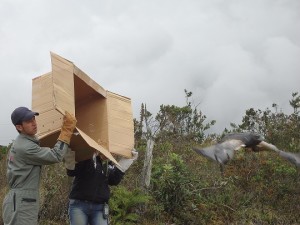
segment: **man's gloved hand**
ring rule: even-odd
[[[63,119],[63,123],[61,128],[61,132],[58,138],[58,140],[59,140],[69,145],[70,144],[70,140],[73,133],[73,131],[76,126],[77,121],[75,117],[68,112],[66,111]]]
[[[68,148],[67,151],[64,156],[64,160],[65,168],[69,170],[74,170],[75,168],[75,151],[72,151],[71,148]]]
[[[116,165],[117,168],[123,172],[127,172],[126,171],[132,164],[136,159],[137,161],[138,156],[138,152],[134,149],[132,151],[132,158],[123,158],[118,162],[120,166]]]

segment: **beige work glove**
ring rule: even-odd
[[[132,158],[124,158],[120,159],[119,163],[120,164],[115,166],[120,170],[125,173],[130,166],[131,166],[133,162],[137,160],[138,156],[138,153],[134,148],[131,153],[132,153]]]
[[[64,156],[64,160],[65,168],[69,170],[74,170],[75,168],[75,162],[76,164],[75,157],[75,151],[72,151],[71,148],[68,148]]]
[[[75,117],[68,112],[66,111],[63,119],[63,123],[61,129],[60,136],[59,134],[58,140],[59,140],[69,145],[70,144],[70,140],[73,133],[73,131],[76,126],[77,121]]]

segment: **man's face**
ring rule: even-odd
[[[34,136],[37,132],[37,124],[34,116],[32,119],[25,121],[23,121],[21,125],[16,125],[16,128],[22,133],[30,136]]]

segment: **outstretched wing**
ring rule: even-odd
[[[281,157],[287,160],[293,164],[300,169],[300,153],[284,152],[286,151],[279,150],[276,146],[271,144],[264,141],[262,136],[258,134],[254,133],[232,133],[227,135],[222,139],[221,139],[220,143],[204,148],[200,148],[194,147],[193,150],[200,154],[209,159],[217,162],[223,165],[225,164],[234,157],[234,151],[240,149],[241,147],[245,147],[252,148],[253,151],[270,150],[277,152]]]
[[[300,153],[284,152],[286,151],[279,150],[279,155],[283,158],[287,160],[293,164],[297,167],[300,168]]]
[[[240,140],[236,140],[232,139],[234,140],[227,140],[217,144],[208,147],[202,148],[200,148],[194,147],[193,150],[200,154],[209,159],[217,162],[221,164],[225,164],[234,157],[234,151],[240,149],[240,148],[245,146],[245,144]]]
[[[198,148],[194,148],[195,151],[200,154],[210,159],[218,162],[221,164],[225,164],[234,157],[234,151],[239,149],[242,147],[249,147],[253,149],[254,151],[256,150],[256,146],[263,141],[263,139],[261,135],[254,133],[249,133],[251,132],[247,133],[234,133],[228,134],[221,139],[220,143],[204,148],[200,149]]]
[[[278,149],[276,146],[266,142],[262,141],[258,146],[260,148],[262,148],[268,150],[272,150],[276,152],[283,158],[287,160],[293,164],[297,167],[300,168],[300,153],[286,152]]]

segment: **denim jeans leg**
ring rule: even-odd
[[[92,209],[92,213],[89,223],[90,221],[90,225],[108,225],[108,219],[104,219],[103,216],[103,204],[93,204]]]
[[[87,225],[88,223],[88,215],[87,213],[88,209],[88,205],[84,202],[76,200],[70,199],[69,206],[69,215],[70,225]]]

